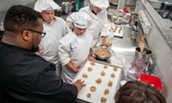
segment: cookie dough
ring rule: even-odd
[[[97,84],[100,84],[102,81],[99,77],[96,81]]]
[[[112,70],[117,71],[117,67],[116,66],[112,68],[114,69]]]
[[[108,66],[106,65],[104,65],[104,68],[108,68]]]
[[[118,33],[122,32],[121,31],[121,29],[120,29]]]
[[[96,91],[96,87],[95,86],[91,86],[90,89],[92,92]]]
[[[122,26],[120,26],[121,31],[122,30]]]
[[[113,73],[111,73],[111,77],[115,77],[115,74]]]
[[[95,62],[91,62],[90,64],[94,66],[95,64]]]
[[[109,80],[108,86],[112,86],[113,84],[113,82]]]
[[[103,72],[102,70],[101,75],[104,76],[105,74],[104,70]]]
[[[92,67],[88,67],[88,71],[92,71]]]
[[[88,93],[87,96],[89,99],[91,97],[91,93]]]
[[[109,93],[109,89],[107,89],[104,91],[104,95],[110,94]]]
[[[84,73],[83,76],[85,78],[89,77],[88,76],[88,75]]]
[[[102,101],[103,103],[107,101],[108,100],[104,97],[102,97],[101,99],[101,103]]]

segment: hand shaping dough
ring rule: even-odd
[[[100,84],[101,83],[101,79],[99,78],[96,80],[97,84]]]
[[[101,75],[104,76],[105,74],[104,70],[103,72],[102,70]]]
[[[104,68],[108,68],[108,66],[106,65],[104,65]]]
[[[96,91],[96,87],[95,86],[91,86],[90,89],[92,92]]]
[[[101,103],[102,101],[103,103],[107,101],[108,100],[104,97],[102,97],[101,99]]]
[[[88,97],[90,98],[91,97],[91,93],[88,93],[87,96]]]
[[[109,80],[108,86],[112,86],[113,82]]]
[[[109,94],[109,89],[107,89],[104,91],[104,95]]]
[[[111,73],[111,77],[115,77],[115,74],[113,73]]]
[[[94,66],[95,64],[95,62],[91,62],[90,64]]]
[[[88,71],[92,71],[92,67],[88,67]]]
[[[117,67],[116,66],[112,69],[115,71],[117,71]]]
[[[84,73],[83,76],[85,78],[89,77],[88,76],[88,75]]]

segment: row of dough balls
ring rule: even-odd
[[[117,67],[116,66],[112,68],[114,69],[112,70],[117,71]],[[94,66],[95,66],[95,62],[91,62],[90,64]],[[89,66],[88,71],[92,71],[92,68],[90,67]],[[108,68],[108,67],[105,63],[104,68]]]
[[[83,75],[84,78],[87,78],[88,76],[85,72]],[[115,76],[115,74],[113,73],[111,73],[111,77],[114,78]],[[105,74],[104,70],[103,72],[102,70],[101,75],[104,76]]]

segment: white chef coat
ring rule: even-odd
[[[42,57],[48,61],[54,63],[56,66],[56,74],[59,76],[61,76],[61,67],[59,59],[58,50],[59,40],[65,35],[66,35],[69,30],[70,29],[67,27],[65,22],[62,18],[56,17],[55,17],[57,20],[52,19],[54,20],[49,24],[45,22],[43,22],[44,32],[45,30],[46,34],[44,38],[42,38],[42,39],[39,46],[44,48],[44,53],[40,56]],[[66,30],[66,26],[68,29],[68,30]]]
[[[90,28],[86,28],[93,34],[93,40],[94,44],[96,43],[99,37],[99,32],[100,34],[100,36],[107,36],[108,34],[108,24],[107,11],[106,9],[102,9],[102,11],[100,11],[96,16],[91,10],[91,6],[86,6],[88,7],[81,8],[79,12],[84,12],[91,16],[92,20],[91,26],[88,27]]]
[[[79,67],[87,58],[89,54],[92,43],[93,37],[92,39],[92,35],[87,29],[84,34],[80,36],[78,36],[73,32],[68,33],[67,35],[60,39],[59,50],[60,61],[62,65],[62,77],[64,81],[65,82],[69,82],[69,81],[71,82],[75,76],[76,74],[76,73],[65,65],[69,63],[70,60],[71,62],[74,66]]]

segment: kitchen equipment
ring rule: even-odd
[[[119,25],[123,23],[123,18],[119,17],[115,18],[112,18],[112,20],[115,24]]]
[[[146,84],[150,84],[156,88],[157,90],[161,91],[162,89],[162,84],[160,78],[156,77],[156,76],[145,74],[142,73],[140,76],[140,81],[144,82]]]
[[[147,66],[148,66],[149,60],[150,57],[152,53],[151,50],[150,50],[146,48],[143,49],[143,52],[139,52],[141,51],[140,48],[141,47],[137,47],[135,51],[135,56],[134,54],[133,62],[134,66],[140,70],[142,72],[144,72]]]
[[[138,29],[135,25],[133,27],[132,25],[131,37],[130,35],[131,40],[136,40],[138,33]]]
[[[119,16],[113,13],[108,13],[108,18],[112,23],[113,18],[117,18]]]
[[[71,4],[75,2],[69,2],[71,3],[67,2],[62,2],[62,12],[66,14],[70,13],[73,7]]]
[[[141,50],[139,51],[142,53],[144,48],[144,44],[145,34],[143,34],[141,38],[141,41],[139,42],[139,46]]]
[[[131,20],[131,14],[129,13],[123,12],[122,19],[123,17],[123,22],[125,23],[129,23]]]
[[[133,13],[131,17],[131,19],[130,26],[137,25],[136,22],[138,22],[138,14],[137,13]]]
[[[109,47],[103,46],[98,46],[94,48],[93,47],[93,51],[97,58],[101,59],[102,60],[106,60],[110,58],[114,52],[113,53],[113,49],[112,51]],[[103,53],[105,52],[111,54],[108,56],[103,56],[99,54],[95,51],[100,50],[102,54]]]

